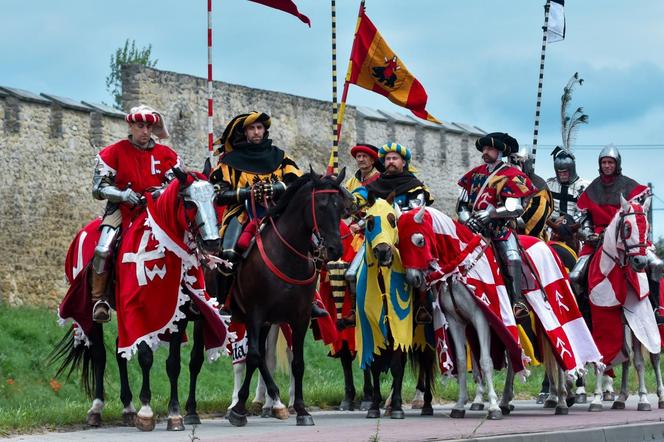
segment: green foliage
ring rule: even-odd
[[[659,237],[655,242],[654,244],[656,249],[656,255],[660,257],[664,257],[664,237]]]
[[[121,79],[121,74],[122,66],[130,64],[137,64],[149,67],[155,67],[158,61],[151,58],[152,45],[138,49],[135,40],[126,39],[123,47],[117,49],[111,57],[110,64],[110,72],[106,79],[106,85],[107,91],[114,97],[114,107],[121,109],[122,90]]]

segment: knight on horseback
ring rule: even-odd
[[[479,138],[474,145],[482,154],[483,164],[467,172],[457,183],[462,189],[457,202],[457,210],[459,221],[476,233],[482,233],[490,239],[509,278],[508,291],[516,318],[521,319],[528,315],[529,309],[522,294],[522,262],[513,222],[524,213],[524,199],[538,192],[528,177],[517,168],[503,162],[503,158],[519,151],[518,141],[506,133],[494,132]]]
[[[219,163],[210,175],[210,181],[215,187],[217,193],[216,204],[226,206],[221,222],[220,233],[222,240],[222,258],[231,263],[230,267],[219,268],[222,275],[219,293],[219,303],[223,304],[231,287],[234,275],[234,271],[241,259],[242,248],[247,246],[249,241],[239,247],[238,243],[243,232],[250,238],[258,227],[257,220],[264,216],[269,206],[281,196],[289,185],[302,175],[296,163],[280,148],[272,144],[272,140],[268,138],[271,119],[267,113],[253,111],[238,115],[232,119],[217,142],[220,146],[215,153],[220,154]],[[327,312],[313,303],[312,308],[312,317],[326,316]]]
[[[174,179],[172,169],[180,164],[180,158],[170,147],[157,143],[153,136],[160,140],[167,139],[169,135],[161,114],[146,105],[133,107],[125,119],[128,124],[129,134],[127,138],[102,149],[97,156],[93,175],[92,194],[95,199],[107,201],[104,215],[101,225],[101,236],[94,251],[91,294],[93,304],[93,321],[101,323],[110,321],[110,307],[107,295],[107,283],[112,265],[114,251],[121,228],[126,227],[131,220],[141,209],[143,196],[146,192],[155,191]]]
[[[621,196],[628,201],[634,200],[643,203],[650,195],[649,188],[622,174],[622,165],[620,152],[616,146],[611,144],[604,147],[600,153],[598,161],[600,175],[582,192],[578,199],[577,207],[581,215],[582,228],[580,232],[585,241],[578,262],[570,273],[570,279],[577,293],[585,293],[588,266],[593,253],[605,229],[621,207],[620,200]],[[654,247],[650,246],[646,251],[647,265],[651,280],[657,283],[650,286],[658,286],[664,267],[664,263],[654,252]],[[653,306],[657,312],[659,305],[658,297]]]

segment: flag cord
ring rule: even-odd
[[[533,167],[536,160],[536,155],[540,121],[541,107],[542,91],[544,72],[545,54],[547,43],[547,36],[549,16],[550,6],[550,0],[547,0],[545,7],[545,16],[543,30],[543,34],[541,54],[539,75],[536,106],[534,127],[533,138],[533,142],[531,150]]]

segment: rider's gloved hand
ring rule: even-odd
[[[141,199],[141,195],[137,193],[130,189],[127,189],[121,192],[121,196],[122,200],[132,206],[135,206],[139,204]]]
[[[490,212],[487,210],[483,210],[473,213],[472,216],[468,220],[466,224],[474,233],[480,233],[484,228],[490,219]]]

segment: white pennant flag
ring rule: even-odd
[[[547,38],[547,42],[552,43],[564,40],[565,36],[565,27],[564,4],[564,0],[551,0],[550,3]]]

